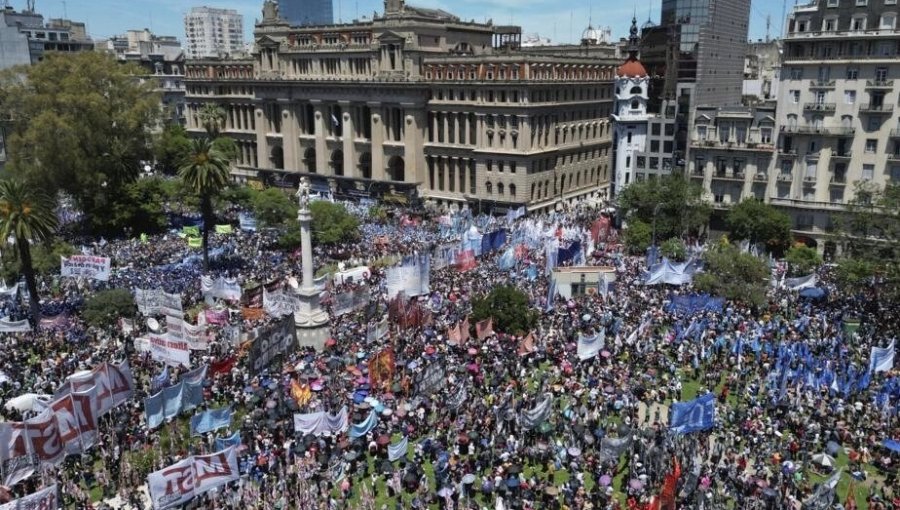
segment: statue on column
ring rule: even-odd
[[[299,182],[298,189],[296,196],[298,198],[298,202],[300,210],[308,210],[310,197],[310,186],[308,181],[306,177],[302,177]]]

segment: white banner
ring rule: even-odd
[[[264,285],[263,290],[263,307],[266,313],[271,316],[280,318],[293,313],[300,309],[300,303],[298,297],[287,294],[283,288],[272,292],[268,292]]]
[[[166,335],[160,335],[150,334],[139,340],[143,341],[139,348],[146,352],[150,352],[153,359],[159,362],[175,367],[183,366],[190,369],[190,349],[187,342],[170,340]]]
[[[50,411],[55,415],[59,431],[60,439],[68,454],[79,454],[96,444],[98,432],[97,417],[93,410],[96,400],[96,386],[83,391],[70,393],[53,401],[49,404]]]
[[[62,386],[54,393],[54,398],[58,398],[73,392],[79,392],[84,391],[92,387],[97,387],[91,398],[94,402],[93,408],[97,416],[102,416],[115,407],[125,402],[133,396],[134,386],[133,376],[127,361],[119,365],[105,363],[96,367],[91,371],[85,371],[70,375]]]
[[[167,294],[161,289],[135,289],[135,302],[140,313],[144,315],[154,315],[163,314],[178,317],[183,317],[182,299],[180,294]]]
[[[186,342],[191,350],[207,350],[209,346],[206,336],[206,328],[203,326],[196,326],[192,325],[180,318],[167,315],[166,319],[167,335],[169,340],[179,342]]]
[[[61,257],[61,276],[66,277],[75,277],[88,278],[103,281],[108,281],[110,276],[110,258],[106,257],[99,257],[88,255],[73,255],[69,257]]]
[[[226,449],[210,455],[192,456],[162,470],[150,473],[148,477],[148,485],[153,509],[160,510],[183,504],[190,500],[195,496],[216,488],[239,478],[237,459],[235,446]]]
[[[3,485],[11,486],[31,476],[44,464],[55,466],[62,462],[65,456],[65,449],[60,437],[60,432],[55,415],[48,408],[36,416],[24,422],[10,422],[0,423],[0,469],[3,479]]]
[[[6,504],[0,505],[0,510],[55,510],[61,507],[61,503],[58,497],[58,488],[56,483],[50,486],[34,493],[12,501]]]
[[[16,321],[11,321],[9,317],[4,318],[0,319],[0,333],[9,333],[26,332],[31,331],[31,327],[28,320]]]
[[[204,296],[208,295],[214,297],[227,300],[237,301],[241,299],[242,291],[241,287],[236,279],[220,278],[215,279],[205,276],[201,276],[201,291]]]

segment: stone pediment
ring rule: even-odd
[[[259,37],[256,41],[256,46],[259,47],[272,48],[276,48],[281,44],[277,41],[269,36],[263,35],[265,36]]]
[[[377,36],[377,39],[381,42],[403,42],[407,39],[405,37],[392,31],[385,31]]]

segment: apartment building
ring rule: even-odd
[[[577,52],[533,53],[521,48],[521,29],[464,21],[445,11],[413,7],[400,0],[387,0],[383,16],[342,25],[296,26],[282,20],[273,2],[265,2],[262,21],[255,28],[256,49],[251,58],[240,60],[200,60],[187,62],[187,127],[194,133],[203,132],[197,114],[205,102],[221,104],[228,113],[224,132],[236,140],[240,155],[233,174],[240,180],[293,186],[301,176],[308,176],[314,185],[348,196],[423,198],[448,207],[468,206],[496,212],[525,205],[532,210],[549,208],[584,197],[607,197],[610,183],[614,60],[583,56]]]
[[[192,8],[184,17],[186,40],[185,50],[187,58],[199,58],[220,57],[238,54],[244,50],[243,16],[233,9],[222,9],[203,6]]]

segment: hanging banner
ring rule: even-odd
[[[31,331],[31,327],[28,320],[12,321],[7,315],[7,317],[0,319],[0,333],[14,333]]]
[[[31,494],[2,505],[0,505],[0,510],[55,510],[61,507],[61,502],[58,497],[58,487],[56,483],[48,487]]]
[[[415,395],[421,397],[430,395],[444,388],[447,383],[447,378],[446,369],[442,361],[436,361],[429,365],[421,372],[416,376],[415,383]]]
[[[181,318],[168,315],[166,317],[166,335],[169,340],[177,342],[186,342],[191,350],[204,350],[208,349],[208,344],[206,336],[206,328],[202,326],[195,326],[185,321]]]
[[[189,457],[161,470],[149,474],[147,479],[152,505],[155,510],[160,510],[184,504],[197,496],[231,482],[236,481],[239,477],[236,448],[232,446],[224,450],[208,455],[197,455]]]
[[[150,352],[153,359],[159,362],[175,367],[190,367],[190,349],[187,342],[169,340],[167,336],[151,334],[144,338],[142,349],[146,352]]]
[[[96,444],[98,432],[97,417],[94,413],[92,397],[96,400],[96,386],[81,392],[74,392],[51,402],[48,407],[56,418],[60,439],[68,454],[79,454]]]
[[[61,257],[61,276],[65,277],[86,278],[102,281],[108,281],[110,276],[110,267],[111,259],[107,257],[99,257],[88,255],[73,255],[69,257]]]
[[[254,375],[258,374],[264,369],[270,366],[275,357],[291,354],[298,346],[294,317],[290,315],[275,323],[262,328],[257,338],[253,342],[250,352],[248,366]]]
[[[35,417],[23,422],[8,422],[0,423],[0,473],[3,479],[3,485],[12,486],[34,474],[42,464],[57,465],[62,462],[66,452],[60,436],[56,416],[47,408]]]
[[[221,299],[232,301],[237,301],[241,299],[242,294],[242,290],[240,285],[236,279],[224,278],[218,278],[214,279],[207,276],[201,276],[201,291],[204,296],[210,296]]]
[[[385,387],[389,389],[395,372],[395,356],[392,348],[389,347],[384,349],[374,356],[368,363],[369,377],[373,389]]]
[[[192,436],[198,436],[222,428],[230,427],[232,415],[232,411],[230,407],[224,408],[207,410],[191,417],[190,424],[190,432]]]

